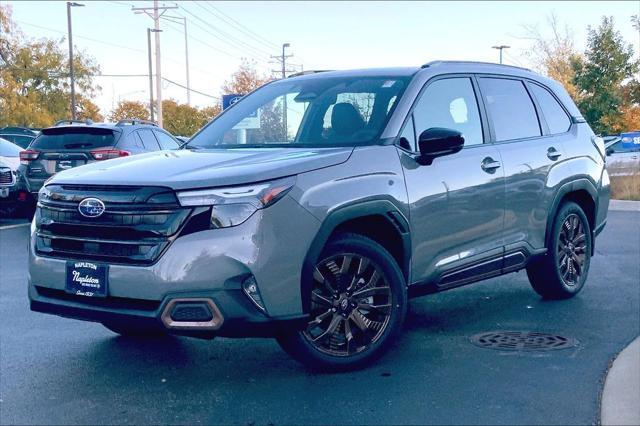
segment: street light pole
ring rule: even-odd
[[[507,45],[498,45],[496,46],[492,46],[493,49],[498,49],[500,53],[499,54],[499,63],[502,64],[503,62],[503,49],[507,49],[511,47]]]
[[[73,60],[73,51],[72,30],[71,7],[85,6],[79,3],[73,2],[67,2],[68,37],[69,47],[69,71],[70,77],[71,99],[70,109],[71,111],[71,117],[74,121],[76,118],[76,110],[75,87],[75,80]]]

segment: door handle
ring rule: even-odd
[[[553,161],[556,161],[562,154],[553,147],[549,147],[547,151],[547,157]]]
[[[485,157],[481,163],[481,166],[482,170],[488,173],[494,173],[496,169],[500,168],[502,164],[498,161],[496,161],[490,157]]]

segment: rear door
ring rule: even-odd
[[[526,255],[537,249],[544,249],[547,217],[557,187],[553,174],[553,168],[566,159],[563,140],[571,137],[568,133],[571,126],[571,120],[555,98],[548,90],[538,85],[516,78],[504,76],[479,76],[478,80],[488,115],[493,140],[501,155],[505,176],[505,215],[504,234],[505,250],[507,255],[505,268],[509,267],[509,255],[521,263],[524,249]],[[548,116],[546,121],[539,111],[540,105],[544,105]]]

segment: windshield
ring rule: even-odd
[[[114,145],[115,137],[113,130],[102,128],[96,128],[76,126],[77,127],[65,127],[45,129],[42,132],[33,142],[30,147],[32,149],[57,150],[62,149],[79,149],[79,150],[100,148]]]
[[[288,146],[345,146],[369,143],[378,137],[402,94],[408,79],[395,77],[329,77],[292,81],[283,80],[265,86],[245,97],[195,135],[185,148],[275,147]]]

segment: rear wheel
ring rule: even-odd
[[[113,332],[126,337],[139,338],[150,338],[164,336],[168,334],[160,327],[135,324],[126,324],[122,322],[114,321],[106,321],[102,322],[103,326]]]
[[[591,232],[586,215],[578,204],[571,202],[566,202],[559,210],[554,221],[547,254],[542,258],[527,265],[527,273],[533,289],[542,296],[549,299],[561,299],[573,297],[582,289],[586,281],[589,269],[592,245]]]
[[[278,341],[285,351],[297,360],[312,368],[322,370],[345,370],[363,367],[385,352],[399,333],[406,313],[407,299],[403,275],[393,257],[381,246],[368,238],[355,234],[344,234],[328,244],[315,267],[312,290],[309,296],[311,304],[309,321],[305,330],[280,336]]]

